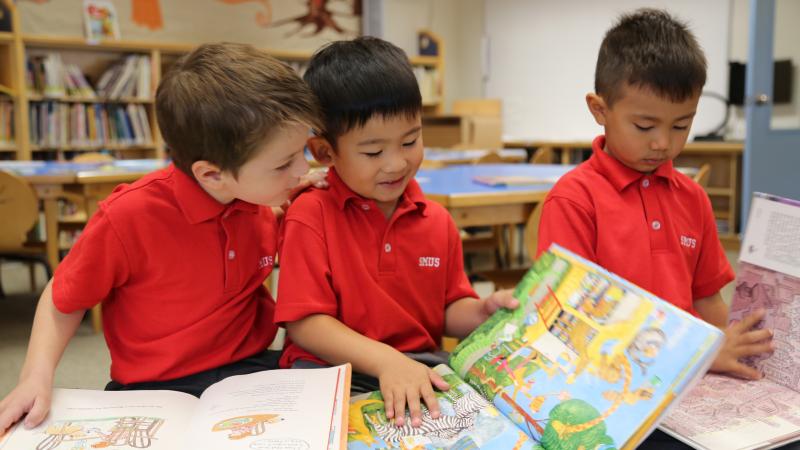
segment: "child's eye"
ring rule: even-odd
[[[410,147],[414,145],[417,141],[416,137],[415,139],[409,142],[401,144],[405,147]]]
[[[377,157],[382,154],[382,149],[381,151],[373,152],[365,152],[361,154],[363,154],[370,158],[374,158]]]
[[[680,126],[676,125],[672,127],[676,130],[684,130],[688,129],[688,126]]]
[[[652,129],[654,127],[650,126],[641,126],[637,124],[634,124],[637,129],[641,131],[648,131]]]
[[[284,171],[291,167],[292,161],[290,161],[276,168],[277,171]]]

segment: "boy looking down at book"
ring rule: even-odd
[[[435,419],[440,412],[433,388],[448,389],[448,384],[428,366],[445,361],[436,355],[443,335],[464,337],[500,307],[517,307],[510,291],[499,292],[479,301],[464,272],[460,236],[451,216],[443,207],[426,199],[414,178],[423,158],[420,91],[404,51],[380,39],[366,37],[333,43],[313,55],[304,78],[319,99],[325,123],[322,132],[308,140],[308,147],[319,162],[329,167],[328,190],[311,190],[297,198],[287,212],[280,250],[282,271],[275,320],[286,325],[289,337],[281,361],[281,367],[309,368],[349,362],[362,377],[353,376],[354,391],[380,390],[385,401],[387,417],[403,426],[407,404],[413,426],[421,425],[421,397]]]
[[[720,294],[720,289],[735,278],[718,238],[715,219],[708,195],[697,183],[674,169],[672,161],[684,148],[706,78],[706,59],[694,36],[685,25],[662,10],[643,9],[624,16],[607,33],[599,51],[595,76],[595,93],[586,94],[586,102],[597,123],[605,128],[605,133],[594,140],[592,158],[559,179],[545,200],[539,230],[538,253],[557,243],[726,331],[726,342],[710,370],[752,379],[760,379],[761,373],[739,360],[748,356],[772,351],[771,332],[753,328],[763,316],[763,311],[749,316],[739,323],[728,326],[728,308]]]
[[[273,269],[277,247],[277,219],[270,207],[282,206],[298,187],[309,167],[303,153],[310,127],[317,127],[319,108],[308,86],[286,65],[246,44],[205,44],[177,62],[160,83],[156,99],[157,120],[173,162],[168,168],[151,173],[130,185],[121,185],[104,201],[41,295],[34,320],[28,351],[17,387],[0,402],[0,435],[26,412],[25,426],[37,426],[49,412],[55,366],[87,309],[102,303],[103,327],[111,358],[111,380],[106,390],[169,389],[199,395],[206,387],[228,376],[275,368],[280,354],[266,351],[278,329],[273,323],[274,301],[262,284]]]

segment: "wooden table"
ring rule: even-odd
[[[673,163],[677,166],[689,166],[698,167],[706,163],[711,165],[710,179],[706,191],[710,197],[716,218],[721,225],[719,229],[720,239],[728,249],[738,249],[739,241],[739,213],[741,206],[741,175],[744,144],[739,141],[694,141],[686,144],[685,148]],[[505,147],[534,149],[548,147],[559,153],[562,164],[572,164],[581,163],[582,157],[576,153],[591,149],[591,141],[552,141],[530,140],[514,140],[504,142]]]
[[[163,160],[144,159],[146,160],[120,160],[109,163],[83,163],[31,161],[0,161],[0,170],[5,170],[24,178],[32,185],[43,204],[46,238],[46,248],[47,258],[53,272],[60,262],[58,241],[59,221],[58,200],[62,198],[83,199],[87,209],[87,219],[96,211],[98,202],[105,198],[118,184],[133,182],[147,173],[166,166],[167,162]]]

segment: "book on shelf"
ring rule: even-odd
[[[140,100],[148,100],[152,97],[151,88],[152,70],[149,55],[130,54],[110,67],[99,77],[96,87],[98,95],[103,98],[116,100],[132,98]]]
[[[49,416],[41,425],[29,430],[18,424],[0,442],[0,450],[28,449],[121,448],[147,448],[151,450],[287,449],[345,449],[347,436],[347,415],[344,411],[349,399],[350,365],[343,365],[325,369],[275,370],[230,377],[210,386],[199,399],[177,391],[106,391],[55,389]]]
[[[730,321],[739,321],[758,309],[766,309],[766,316],[758,326],[772,330],[775,350],[771,356],[766,355],[744,361],[763,372],[764,377],[756,381],[748,381],[715,374],[708,374],[667,418],[661,426],[664,431],[698,449],[768,449],[800,440],[800,317],[800,202],[767,194],[755,193],[751,204],[749,218],[740,252],[735,291],[731,302]]]
[[[417,80],[421,95],[423,104],[431,104],[439,100],[439,91],[438,87],[439,81],[438,71],[433,68],[422,66],[413,66],[413,72]]]
[[[0,146],[8,146],[13,145],[15,141],[14,128],[14,104],[8,99],[0,97]]]
[[[379,392],[352,397],[350,408],[349,449],[417,448],[428,449],[457,448],[560,449],[635,448],[654,428],[666,410],[696,380],[704,374],[719,349],[723,335],[720,330],[558,246],[553,246],[538,259],[513,292],[521,304],[517,309],[498,311],[455,348],[447,365],[435,369],[452,386],[448,391],[436,393],[443,415],[434,421],[425,407],[422,426],[416,428],[408,425],[397,427],[386,418],[382,399]]]
[[[42,55],[36,55],[29,57],[27,62],[26,81],[28,92],[35,96],[41,96],[47,99],[70,98],[91,99],[95,98],[95,93],[82,71],[77,65],[64,63],[59,53],[49,52]]]
[[[33,103],[30,108],[30,137],[32,145],[42,148],[85,148],[152,145],[152,133],[148,116],[145,106],[140,104],[126,104],[66,103],[47,101]]]

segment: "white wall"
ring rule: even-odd
[[[481,63],[479,52],[483,32],[484,0],[384,0],[383,38],[401,47],[411,56],[417,55],[416,32],[421,29],[427,29],[439,35],[444,43],[444,55],[445,73],[444,84],[446,109],[449,110],[452,100],[456,98],[473,98],[482,96]]]
[[[619,14],[644,6],[665,8],[689,24],[704,50],[709,63],[708,80],[705,89],[723,94],[727,93],[728,43],[730,20],[730,0],[672,0],[668,1],[622,0],[565,0],[557,2],[550,0],[485,0],[486,30],[490,43],[490,75],[485,87],[486,96],[503,98],[504,104],[504,138],[510,139],[587,140],[602,132],[588,113],[584,100],[585,94],[593,90],[596,56],[605,31],[614,24]],[[724,109],[720,101],[702,98],[692,133],[704,134],[716,126],[721,120]]]

